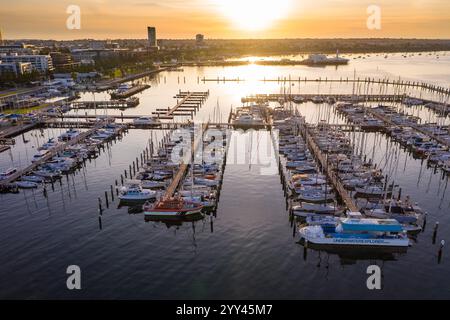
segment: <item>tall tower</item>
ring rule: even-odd
[[[148,43],[149,47],[153,48],[157,47],[156,30],[156,28],[154,27],[147,27],[148,33]]]
[[[3,45],[2,31],[0,27],[0,45]]]

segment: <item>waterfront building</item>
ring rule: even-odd
[[[31,63],[27,62],[4,62],[0,61],[0,74],[7,73],[11,73],[16,75],[16,76],[25,74],[31,72],[33,68]]]
[[[71,54],[58,52],[51,52],[50,55],[52,59],[53,65],[55,68],[60,69],[70,69],[79,65],[81,64],[79,63],[74,62]]]
[[[21,55],[13,54],[11,55],[4,55],[0,56],[0,60],[4,63],[31,63],[32,67],[36,70],[40,72],[45,72],[53,70],[53,65],[52,58],[48,55]]]

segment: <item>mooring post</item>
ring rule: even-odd
[[[435,244],[436,240],[437,233],[439,225],[439,222],[436,222],[435,225],[433,233],[433,244]]]
[[[101,198],[99,196],[98,201],[98,207],[99,213],[101,216],[103,211]]]
[[[445,243],[445,240],[441,240],[440,246],[438,254],[438,263],[440,263],[442,258],[442,254]]]

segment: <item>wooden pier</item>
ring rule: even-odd
[[[37,121],[32,123],[21,124],[14,126],[9,127],[4,129],[0,131],[0,139],[5,139],[13,137],[33,129],[39,126],[40,123],[41,122]]]
[[[367,84],[388,85],[400,87],[422,89],[441,94],[450,95],[450,88],[435,85],[428,83],[416,81],[395,80],[368,78],[342,78],[337,79],[321,78],[305,78],[288,76],[286,77],[279,77],[276,79],[266,79],[266,78],[258,80],[260,82],[294,83],[299,83],[303,82],[306,83],[310,82],[321,83],[346,83]],[[198,82],[209,82],[242,82],[246,81],[245,79],[235,78],[224,78],[226,77],[209,78],[203,77],[201,80],[199,77]]]
[[[171,108],[163,109],[157,109],[153,114],[162,119],[173,119],[174,116],[192,116],[203,104],[209,96],[209,91],[203,92],[184,92],[180,91],[175,97],[175,98],[179,99],[176,105]]]
[[[316,143],[311,132],[309,128],[303,124],[298,124],[300,132],[307,143],[314,156],[319,162],[325,173],[328,179],[332,184],[342,200],[348,208],[350,210],[354,212],[360,211],[359,209],[348,192],[344,187],[336,173],[332,169],[332,165],[331,167],[326,158]]]
[[[384,122],[385,124],[396,127],[409,127],[423,134],[449,148],[450,148],[450,142],[446,140],[423,129],[420,125],[408,124],[407,125],[397,124],[393,122],[388,118],[373,110],[369,107],[366,108],[366,109],[368,113],[369,113],[376,118]]]
[[[204,133],[208,128],[209,124],[207,123],[202,125],[202,131],[200,135],[197,135],[196,139],[193,142],[191,150],[191,153],[184,156],[183,163],[181,163],[179,169],[168,188],[166,190],[164,197],[165,199],[173,197],[179,185],[186,173],[189,166],[192,162],[193,157],[194,158],[199,146],[203,143]]]

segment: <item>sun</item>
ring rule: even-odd
[[[284,17],[289,11],[292,0],[215,0],[218,2],[220,9],[225,16],[229,18],[235,27],[247,31],[260,31],[268,28],[277,20]]]

